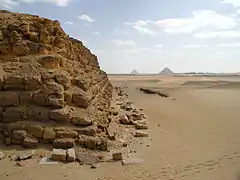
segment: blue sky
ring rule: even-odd
[[[191,71],[206,72],[240,72],[240,0],[165,0],[0,0],[0,8],[16,12],[25,12],[60,21],[63,28],[69,35],[81,40],[92,52],[98,56],[101,68],[109,73],[127,73],[135,69],[140,72],[145,73],[156,73],[162,70],[166,66],[176,72],[187,72]]]

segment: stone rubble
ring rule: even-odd
[[[5,157],[4,153],[0,151],[0,160],[1,160]]]
[[[113,160],[118,161],[124,160],[123,159],[123,157],[121,152],[117,152],[112,154]]]
[[[29,150],[27,151],[23,151],[18,153],[18,154],[15,158],[16,161],[20,161],[30,159],[35,155],[35,151],[33,150]]]

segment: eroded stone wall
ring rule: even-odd
[[[91,135],[95,135],[97,126],[103,127],[108,125],[108,120],[109,108],[112,95],[112,86],[109,81],[105,72],[100,69],[97,58],[79,41],[68,36],[60,26],[59,22],[31,15],[12,13],[5,11],[0,11],[0,120],[3,136],[7,144],[22,144],[25,140],[32,141],[52,141],[57,138],[66,138],[79,139],[79,134]]]

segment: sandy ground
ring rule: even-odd
[[[32,160],[23,167],[16,167],[13,162],[6,160],[0,161],[0,180],[40,180],[44,179],[59,180],[67,179],[72,180],[78,179],[93,180],[174,180],[178,179],[185,180],[240,180],[240,133],[239,129],[240,123],[240,78],[234,77],[235,78],[177,77],[142,77],[134,76],[128,77],[112,76],[110,78],[113,84],[118,86],[124,84],[128,87],[129,97],[137,107],[143,108],[148,117],[149,127],[149,138],[145,139],[144,144],[135,144],[130,147],[136,150],[136,156],[144,161],[134,165],[122,166],[120,162],[102,164],[96,169],[91,169],[87,166],[80,166],[76,164],[44,165],[39,165],[36,160]],[[138,91],[138,87],[147,87],[167,92],[171,97],[165,98],[155,95],[148,95]],[[184,85],[180,84],[189,81]]]

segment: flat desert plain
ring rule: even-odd
[[[76,164],[42,165],[33,162],[21,167],[16,167],[8,161],[4,160],[0,161],[0,180],[7,180],[20,179],[29,180],[40,180],[44,179],[59,180],[66,179],[73,180],[77,179],[92,180],[181,180],[240,180],[240,129],[240,78],[236,76],[228,77],[193,77],[189,76],[185,77],[157,76],[108,76],[114,86],[126,86],[130,101],[133,101],[135,106],[143,109],[148,117],[148,128],[149,137],[141,141],[141,144],[132,144],[130,148],[136,149],[136,157],[142,160],[131,165],[122,166],[120,162],[112,163],[103,163],[96,169],[91,169],[86,166],[80,166]],[[151,94],[145,94],[139,91],[139,88],[147,88],[169,94],[169,98],[164,98],[160,96]]]

